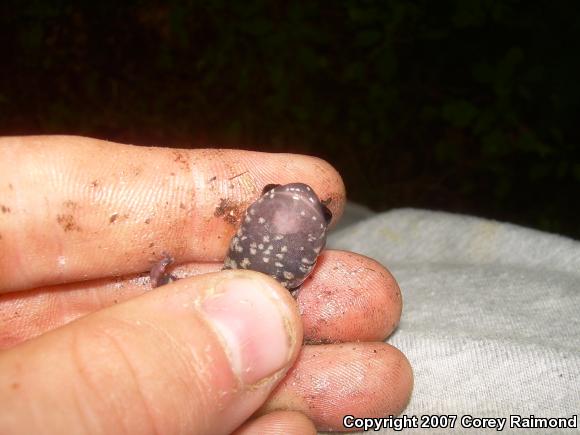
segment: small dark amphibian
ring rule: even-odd
[[[247,209],[240,228],[232,239],[224,264],[224,269],[250,269],[270,275],[288,289],[294,289],[301,285],[312,271],[316,263],[318,256],[325,245],[327,228],[333,215],[320,200],[312,188],[304,183],[292,183],[285,185],[267,185],[264,189],[262,196]]]
[[[325,246],[327,228],[332,218],[330,210],[323,204],[310,186],[302,183],[292,183],[285,185],[277,185],[271,184],[264,187],[261,197],[248,207],[242,220],[241,225],[232,239],[224,263],[224,269],[248,269],[268,274],[290,290],[300,286],[312,271],[317,261],[318,256]],[[173,263],[173,258],[165,252],[162,259],[154,265],[150,273],[151,287],[163,285],[175,279],[166,273],[166,268]]]

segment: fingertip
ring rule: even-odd
[[[403,352],[391,345],[388,345],[387,359],[385,361],[385,365],[391,368],[390,373],[391,387],[390,392],[391,392],[393,415],[397,415],[403,412],[410,400],[412,394],[414,383],[414,377],[411,363]]]
[[[331,218],[329,226],[331,229],[335,226],[342,216],[346,202],[346,188],[343,180],[339,172],[327,161],[318,157],[307,157],[313,161],[308,163],[316,169],[314,173],[318,176],[313,180],[313,187],[322,203],[328,208],[331,213]]]
[[[342,417],[349,414],[372,417],[380,417],[399,414],[404,410],[411,396],[413,380],[410,364],[404,355],[394,347],[384,343],[350,343],[344,344],[304,346],[299,358],[286,378],[276,389],[262,409],[265,412],[282,409],[302,412],[315,423],[318,430],[345,430]]]
[[[256,179],[262,182],[263,186],[275,182],[281,184],[300,182],[311,186],[323,204],[328,207],[332,214],[331,228],[339,221],[343,213],[346,200],[346,191],[344,182],[339,172],[327,161],[319,157],[285,153],[274,154],[258,153],[247,153],[241,157],[246,158],[248,167],[252,167]],[[263,164],[266,154],[269,159],[268,164]]]
[[[295,303],[287,291],[272,279],[260,273],[243,271],[223,271],[218,274],[220,281],[217,285],[213,294],[207,296],[201,304],[201,310],[213,329],[219,334],[234,370],[247,386],[256,383],[288,366],[295,359],[301,344],[302,331]]]
[[[383,266],[371,258],[345,251],[325,250],[319,257],[315,273],[312,279],[306,282],[297,295],[297,300],[302,316],[306,341],[313,343],[326,343],[356,341],[382,341],[393,332],[399,323],[402,310],[402,297],[400,289],[393,275]]]

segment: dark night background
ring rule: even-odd
[[[248,0],[242,2],[214,1],[23,1],[9,0],[0,2],[0,135],[33,134],[79,134],[121,142],[182,147],[213,146],[306,153],[325,158],[342,172],[351,199],[379,210],[409,206],[468,213],[516,223],[580,238],[577,208],[580,197],[580,21],[575,11],[578,2],[494,0],[446,1],[337,1],[287,2]]]

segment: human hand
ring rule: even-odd
[[[337,220],[344,205],[344,188],[339,176],[327,163],[311,157],[230,150],[182,150],[136,147],[77,137],[26,137],[0,139],[0,349],[0,433],[126,432],[203,433],[265,433],[313,433],[315,428],[341,430],[343,415],[380,416],[400,413],[409,398],[412,382],[411,368],[402,353],[381,341],[393,331],[400,319],[401,299],[397,283],[385,268],[368,258],[341,251],[323,250],[313,274],[303,285],[295,303],[287,291],[265,275],[246,271],[218,271],[241,214],[266,184],[298,181],[310,184],[322,199],[332,199],[329,206]],[[182,279],[152,291],[145,272],[167,251],[182,265],[171,271]],[[303,331],[306,345],[301,347]]]

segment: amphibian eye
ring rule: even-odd
[[[333,216],[331,211],[330,210],[326,205],[322,204],[321,203],[324,217],[326,224],[329,225],[331,221]]]
[[[269,184],[265,185],[262,191],[261,195],[263,195],[270,191],[271,190],[275,188],[280,186],[280,184]]]

